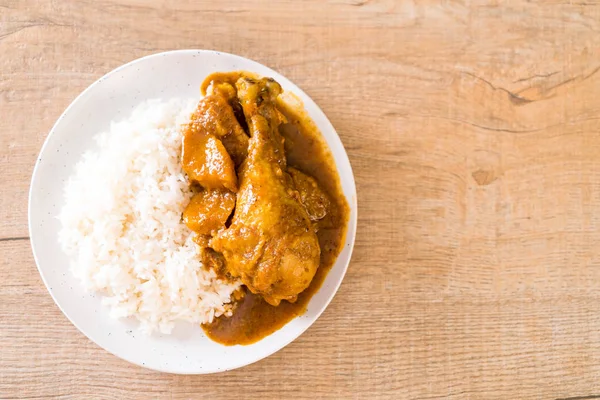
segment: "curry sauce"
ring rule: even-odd
[[[319,267],[308,288],[299,294],[295,302],[282,301],[278,306],[269,305],[262,297],[247,290],[244,296],[235,304],[232,317],[221,316],[211,324],[202,326],[205,332],[212,340],[225,345],[246,345],[256,342],[278,330],[294,318],[304,313],[311,298],[319,289],[342,249],[345,239],[349,215],[349,207],[342,190],[340,181],[333,158],[319,130],[304,110],[300,101],[292,95],[284,93],[278,101],[277,108],[287,121],[279,127],[279,132],[284,139],[284,148],[288,166],[293,167],[314,178],[320,187],[330,198],[326,216],[322,219],[316,222],[318,242],[321,250]],[[241,76],[241,72],[214,74],[207,78],[201,89],[202,93],[206,93],[208,83],[234,82]]]

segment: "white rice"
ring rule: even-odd
[[[58,237],[63,250],[71,258],[71,271],[87,291],[103,294],[102,302],[108,307],[113,318],[132,317],[138,318],[142,332],[150,333],[156,330],[170,334],[175,321],[181,320],[196,323],[211,322],[214,317],[230,312],[231,294],[240,285],[217,280],[215,272],[204,270],[198,256],[198,247],[192,240],[193,233],[181,222],[181,215],[191,196],[186,175],[182,170],[180,160],[182,135],[181,127],[188,119],[196,104],[194,100],[174,99],[170,101],[150,100],[138,106],[126,120],[112,123],[109,131],[98,134],[95,138],[99,149],[85,153],[65,187],[65,204],[59,216],[62,228]]]

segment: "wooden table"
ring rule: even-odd
[[[91,0],[71,1],[0,0],[0,398],[73,399],[159,398],[260,399],[384,399],[566,399],[600,399],[600,5],[593,2],[562,1],[492,2],[362,0],[212,1]],[[144,370],[112,356],[88,340],[70,324],[50,298],[34,265],[28,239],[27,193],[34,160],[52,124],[76,95],[100,76],[123,63],[151,53],[180,48],[207,48],[244,55],[275,68],[298,84],[322,107],[340,134],[354,168],[359,196],[359,230],[353,259],[342,287],[324,315],[300,338],[274,356],[239,370],[212,376],[177,376]]]

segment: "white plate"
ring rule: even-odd
[[[33,252],[40,273],[50,293],[59,307],[75,326],[91,340],[113,354],[135,364],[164,372],[192,374],[210,373],[234,369],[257,361],[281,349],[300,335],[319,317],[334,296],[344,276],[350,260],[356,232],[357,210],[355,182],[347,155],[337,134],[329,121],[316,104],[300,89],[280,74],[256,62],[234,55],[212,51],[196,50],[184,50],[161,53],[138,59],[114,70],[98,80],[77,97],[56,122],[42,148],[34,169],[29,198],[29,227]],[[345,246],[321,288],[311,299],[306,313],[290,322],[277,332],[252,345],[227,347],[213,342],[204,335],[200,327],[182,323],[176,327],[173,334],[145,336],[138,332],[136,321],[110,319],[98,296],[85,293],[68,269],[68,259],[62,252],[56,238],[60,227],[56,217],[64,201],[62,196],[64,183],[84,151],[93,146],[92,136],[107,129],[111,120],[126,117],[133,107],[149,98],[199,97],[199,86],[207,75],[215,71],[247,70],[276,79],[285,90],[292,91],[302,99],[307,111],[323,134],[334,156],[345,195],[351,208],[351,212]]]

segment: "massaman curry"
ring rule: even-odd
[[[243,283],[242,289],[235,295],[232,315],[219,317],[211,324],[203,327],[208,336],[217,342],[228,345],[253,343],[272,333],[305,311],[308,301],[319,288],[343,246],[349,211],[331,155],[315,125],[305,112],[300,101],[293,94],[285,93],[276,81],[245,72],[211,74],[201,86],[203,97],[184,131],[182,163],[195,194],[183,214],[185,224],[198,235],[194,238],[201,248],[200,253],[204,266],[213,270],[224,279],[237,279]]]

